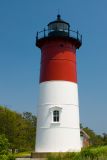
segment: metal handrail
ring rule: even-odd
[[[82,36],[79,32],[77,29],[77,31],[71,30],[68,28],[68,30],[64,30],[66,29],[62,30],[64,29],[59,30],[45,29],[45,28],[41,31],[37,32],[36,36],[36,40],[38,40],[42,38],[48,37],[50,35],[48,34],[54,31],[63,31],[69,34],[66,35],[71,38],[73,38],[79,40],[82,44]]]

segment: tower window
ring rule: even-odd
[[[59,122],[59,111],[58,110],[54,110],[53,113],[53,122]]]
[[[61,122],[61,114],[62,108],[58,106],[54,106],[49,109],[51,114],[50,113],[51,119],[51,124],[60,124]]]

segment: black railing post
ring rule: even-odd
[[[77,29],[77,31],[77,41],[78,39],[78,35],[79,33]]]
[[[70,26],[68,26],[68,36],[70,36]]]
[[[38,31],[36,35],[36,40],[38,40]]]
[[[46,31],[44,27],[44,38],[46,36],[45,31]]]

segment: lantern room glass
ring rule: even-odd
[[[69,28],[68,24],[60,22],[57,22],[50,24],[48,27],[49,30],[58,31],[62,31],[70,29]]]

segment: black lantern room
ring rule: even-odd
[[[59,36],[63,35],[61,36],[67,36],[69,33],[70,26],[69,23],[66,22],[62,20],[60,15],[57,15],[57,19],[54,21],[49,23],[48,26],[49,33],[47,34],[50,36],[54,36],[61,35]]]
[[[70,24],[61,19],[61,17],[58,13],[57,18],[56,20],[51,22],[47,25],[48,27],[46,30],[44,27],[44,30],[39,32],[37,32],[36,40],[36,44],[39,48],[43,43],[45,39],[46,42],[46,40],[50,40],[54,38],[55,40],[55,38],[59,38],[63,37],[65,39],[72,41],[72,43],[74,43],[77,49],[78,47],[78,50],[82,43],[82,35],[79,35],[81,34],[77,31],[74,31],[70,29]]]

